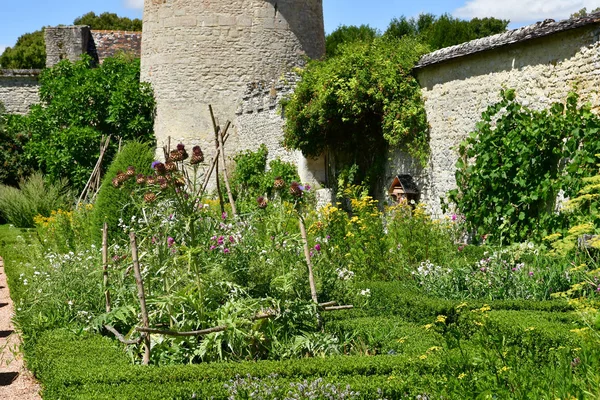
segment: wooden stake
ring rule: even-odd
[[[111,306],[110,293],[108,287],[108,226],[106,222],[103,224],[102,245],[102,251],[103,273],[103,285],[105,293],[105,309],[108,314],[111,310]]]
[[[318,300],[317,295],[316,288],[310,255],[310,251],[308,245],[307,235],[305,226],[304,221],[301,215],[299,215],[299,223],[304,250],[305,258],[307,263],[309,274],[309,281],[311,292],[311,296],[313,301],[318,304]]]
[[[198,192],[198,196],[201,196],[205,191],[208,185],[211,176],[219,159],[220,146],[219,146],[212,159],[210,163],[210,167],[208,173],[206,173],[204,177],[204,181],[200,191]],[[229,134],[225,130],[223,139],[225,143],[229,137]]]
[[[138,296],[140,303],[142,322],[143,328],[149,328],[149,320],[146,306],[144,289],[142,276],[139,264],[138,253],[135,232],[130,232],[130,242],[132,254],[132,258],[135,277],[138,292]],[[143,365],[147,365],[149,364],[151,348],[150,340],[150,336],[148,333],[144,338],[144,346],[145,350],[143,358]]]
[[[217,143],[217,151],[220,147],[220,152],[219,152],[223,166],[223,175],[230,204],[231,205],[233,217],[236,218],[237,214],[235,203],[231,190],[228,177],[224,147],[223,137],[221,134],[220,129],[217,125],[216,120],[214,116],[213,110],[211,105],[209,105],[209,110],[210,112],[216,139]],[[231,123],[229,120],[226,125],[225,131],[228,130]]]

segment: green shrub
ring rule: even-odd
[[[0,184],[0,213],[6,221],[18,227],[25,228],[34,226],[34,217],[41,215],[46,217],[50,216],[52,211],[61,208],[68,207],[70,199],[70,194],[67,188],[66,182],[62,180],[52,184],[45,182],[44,176],[38,172],[19,182],[19,189],[2,184]]]
[[[112,182],[119,172],[125,172],[129,166],[134,166],[136,174],[142,174],[147,175],[152,173],[152,163],[154,159],[154,150],[149,144],[136,141],[132,141],[126,143],[109,167],[107,172],[103,179],[102,183],[94,208],[92,220],[94,228],[95,235],[99,240],[103,223],[106,222],[111,233],[115,234],[123,231],[118,229],[119,220],[129,222],[132,216],[135,216],[139,210],[132,198],[131,193],[136,184],[134,180],[129,180],[123,185],[118,188],[113,187]]]
[[[25,146],[25,153],[28,158],[34,160],[42,171],[52,180],[67,178],[72,186],[79,190],[85,185],[99,156],[101,138],[110,134],[113,138],[104,160],[111,161],[117,150],[119,137],[126,141],[136,139],[153,141],[152,134],[155,104],[150,86],[146,83],[140,83],[139,61],[124,56],[108,58],[100,65],[94,68],[91,57],[86,56],[74,63],[64,60],[51,68],[45,69],[40,76],[40,104],[32,107],[30,113],[25,117],[24,130],[31,138]]]
[[[6,114],[3,104],[0,101],[0,183],[8,184],[14,186],[18,184],[19,180],[29,174],[31,169],[28,161],[24,155],[24,147],[28,140],[27,135],[22,132],[23,128],[23,116],[14,114]]]

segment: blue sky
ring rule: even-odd
[[[511,20],[511,29],[548,18],[559,20],[567,17],[573,12],[585,7],[589,10],[600,6],[600,0],[415,0],[323,0],[326,32],[330,32],[340,25],[353,25],[368,24],[383,31],[392,18],[404,15],[410,17],[425,12],[436,14],[448,13],[461,18],[492,16]],[[133,18],[141,18],[143,0],[31,0],[13,1],[9,1],[9,5],[0,8],[0,54],[6,46],[12,46],[20,35],[37,30],[44,26],[55,26],[61,24],[70,25],[75,18],[92,10],[98,14],[106,11]]]

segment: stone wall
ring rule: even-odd
[[[0,70],[0,102],[5,106],[6,112],[10,113],[25,114],[29,111],[30,106],[39,102],[39,89],[38,76],[41,70]]]
[[[48,27],[44,30],[46,49],[46,66],[50,68],[65,58],[73,62],[78,61],[82,54],[86,53],[90,47],[90,30],[88,26],[63,26],[59,27]]]
[[[600,113],[600,24],[594,21],[583,26],[553,33],[547,36],[522,40],[489,50],[452,58],[429,64],[417,69],[415,73],[421,86],[430,129],[431,158],[428,166],[423,170],[412,160],[404,154],[398,153],[389,166],[386,181],[391,182],[393,175],[403,173],[413,174],[422,191],[421,199],[427,202],[433,212],[437,214],[441,213],[440,198],[456,186],[454,175],[456,162],[458,158],[456,147],[475,127],[483,111],[490,105],[499,101],[501,88],[512,88],[516,90],[518,100],[530,107],[538,109],[546,108],[553,102],[559,101],[564,102],[568,93],[575,86],[583,101],[589,101],[596,111]],[[447,50],[441,50],[438,56],[453,53]],[[425,57],[435,60],[436,52]],[[515,32],[509,32],[505,37],[513,37]]]
[[[285,158],[294,156],[285,153],[277,144],[282,135],[280,118],[275,100],[290,90],[277,83],[286,73],[304,64],[306,57],[320,58],[325,52],[322,0],[237,0],[233,1],[177,0],[151,0],[145,2],[142,47],[142,79],[152,84],[157,102],[155,130],[159,146],[163,145],[170,136],[174,142],[183,142],[190,146],[199,144],[211,154],[213,147],[213,128],[207,106],[212,105],[219,123],[223,126],[227,120],[234,122],[226,153],[232,155],[242,149],[256,148],[263,141],[267,142],[272,155],[280,154]]]
[[[99,63],[103,62],[105,58],[114,56],[121,53],[128,54],[136,58],[140,58],[141,54],[141,32],[121,31],[91,30],[91,34],[93,46],[92,53],[92,57],[96,59]]]

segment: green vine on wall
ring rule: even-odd
[[[469,224],[479,235],[490,234],[495,242],[514,242],[541,238],[561,227],[564,221],[562,215],[556,212],[557,195],[562,191],[567,198],[576,195],[581,187],[582,178],[595,174],[600,157],[600,141],[598,135],[600,128],[600,118],[592,112],[589,105],[578,106],[579,96],[575,93],[569,93],[565,104],[555,102],[547,110],[537,111],[521,105],[516,99],[515,90],[502,90],[501,101],[489,107],[482,115],[482,119],[469,137],[460,144],[456,176],[458,188],[449,193],[449,199],[454,202]]]
[[[312,61],[301,73],[302,78],[293,95],[285,105],[286,120],[284,145],[289,148],[300,149],[304,155],[316,157],[328,150],[335,151],[338,160],[347,165],[358,164],[363,175],[357,177],[358,181],[367,177],[371,167],[378,165],[378,159],[385,155],[387,146],[402,147],[425,165],[429,151],[428,130],[423,102],[418,82],[411,74],[411,69],[422,54],[426,53],[426,46],[411,38],[395,39],[376,38],[373,42],[359,42],[341,45],[335,56],[322,61]]]

